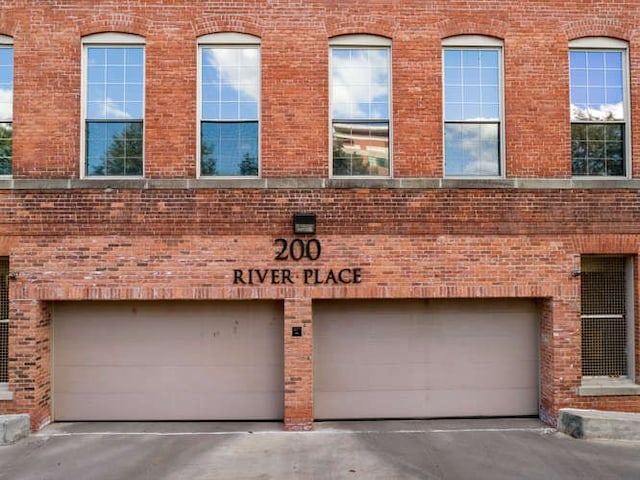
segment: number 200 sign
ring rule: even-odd
[[[277,238],[274,243],[279,248],[275,258],[277,260],[286,260],[290,259],[296,261],[306,258],[312,261],[317,260],[321,254],[321,245],[319,240],[315,239],[304,240],[302,239],[294,239],[289,242],[288,240],[281,238]]]

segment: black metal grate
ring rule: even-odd
[[[582,338],[582,376],[601,376],[618,377],[627,375],[627,336],[626,313],[625,257],[583,256],[581,262],[581,304]]]
[[[9,321],[9,296],[8,287],[9,261],[8,257],[0,257],[0,383],[8,383],[8,359]]]

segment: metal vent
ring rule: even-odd
[[[581,260],[581,305],[582,339],[582,376],[601,376],[618,377],[627,375],[627,340],[625,267],[626,259],[622,257],[594,256],[583,256]]]
[[[9,328],[9,304],[8,285],[9,263],[8,257],[0,257],[0,383],[8,383],[8,350]]]

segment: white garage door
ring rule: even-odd
[[[490,300],[419,301],[324,301],[314,303],[314,414],[317,419],[441,417],[538,415],[538,352],[539,322],[534,301]]]
[[[160,420],[281,419],[283,414],[283,305],[275,302],[62,302],[54,305],[53,410],[54,420]]]

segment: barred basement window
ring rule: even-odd
[[[631,376],[632,359],[630,355],[630,344],[634,336],[629,330],[632,326],[632,320],[627,321],[632,303],[629,299],[631,282],[632,263],[630,257],[608,256],[583,256],[581,260],[581,311],[582,333],[582,376],[618,378]]]
[[[7,257],[0,257],[0,389],[8,383],[8,360],[9,318],[8,284],[9,262]]]

